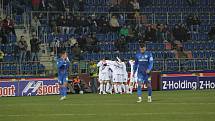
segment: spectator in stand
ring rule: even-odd
[[[41,0],[40,6],[40,10],[45,10],[43,11],[48,10],[49,10],[49,5],[48,0]]]
[[[59,32],[64,34],[66,30],[66,26],[67,22],[64,16],[62,14],[58,19],[56,23],[58,27],[58,29],[61,31]]]
[[[140,6],[138,1],[137,0],[133,0],[135,1],[131,2],[133,6],[133,10],[136,11],[138,11],[139,13],[140,9]]]
[[[183,51],[183,47],[176,46],[177,55],[178,57],[176,58],[188,58],[188,55]]]
[[[184,25],[176,25],[174,29],[173,30],[173,34],[174,40],[182,42],[183,41],[187,41],[189,38],[188,34],[188,30],[186,29]]]
[[[98,32],[102,29],[98,27],[99,25],[98,26],[99,22],[98,24],[99,20],[99,19],[96,18],[95,14],[91,15],[93,16],[89,16],[87,19],[87,23],[90,24],[88,26],[90,27],[88,27],[90,32],[92,33],[97,32]],[[104,29],[105,29],[105,28],[104,27]]]
[[[123,25],[119,32],[119,36],[123,36],[127,37],[128,35],[128,29],[126,25]]]
[[[34,11],[38,11],[41,3],[41,0],[31,0],[32,4],[32,7]]]
[[[41,26],[41,23],[40,22],[38,18],[37,20],[37,16],[34,16],[31,22],[31,32],[37,32],[35,33],[40,34],[38,32],[40,31],[38,31],[40,26]]]
[[[89,24],[87,20],[86,21],[85,17],[81,17],[80,24],[81,29],[82,27],[82,34],[88,33],[89,28]]]
[[[124,26],[122,25],[126,24],[125,21],[125,16],[122,15],[124,14],[119,14],[119,21],[118,19],[120,26]]]
[[[120,28],[118,20],[116,17],[117,16],[112,16],[109,23],[111,28],[111,31],[114,32],[118,32],[119,26]]]
[[[84,7],[85,3],[84,0],[79,0],[79,11],[82,12],[84,11]]]
[[[121,11],[127,11],[128,9],[128,5],[130,0],[121,0],[120,5]],[[131,5],[131,7],[132,7],[132,6]]]
[[[126,9],[127,13],[128,11],[127,16],[127,23],[133,24],[132,23],[134,19],[134,14],[135,14],[134,10],[133,1],[131,1],[127,4]]]
[[[165,42],[173,42],[173,36],[167,25],[164,25],[163,32],[163,37]]]
[[[164,41],[164,37],[163,34],[164,36],[163,25],[162,24],[158,24],[157,26],[156,37],[156,42],[161,43]]]
[[[131,25],[129,25],[127,26],[128,30],[128,36],[126,38],[127,42],[135,42],[134,37],[135,37],[134,34],[135,36],[135,31],[133,29]]]
[[[74,17],[69,15],[68,14],[66,21],[66,29],[67,27],[66,32],[68,35],[70,32],[70,30],[73,35],[75,30],[74,26],[75,22],[74,24]]]
[[[26,41],[24,37],[25,36],[21,36],[19,41],[18,44],[19,49],[20,53],[19,63],[20,61],[20,63],[25,61],[26,59],[26,54],[28,46]]]
[[[117,52],[123,52],[127,51],[127,44],[128,44],[125,37],[124,36],[120,36],[122,37],[118,39],[114,44],[117,50]]]
[[[85,44],[87,43],[86,38],[84,35],[79,35],[81,36],[77,39],[78,43],[79,47],[80,45],[81,50],[85,51],[87,45]]]
[[[86,50],[91,53],[94,52],[98,52],[98,41],[95,35],[96,34],[90,34],[92,35],[88,35],[87,39],[86,37],[86,43],[87,41],[86,46],[87,44]]]
[[[116,4],[112,4],[109,10],[109,11],[112,15],[113,16],[118,16],[119,14],[120,13],[116,13],[120,11],[120,6],[117,2]]]
[[[151,42],[157,41],[156,40],[156,29],[155,25],[149,25],[151,24],[147,25],[147,28],[145,34],[145,40]]]
[[[8,42],[7,36],[6,35],[4,31],[3,30],[2,28],[0,31],[0,44],[7,44]]]
[[[215,23],[211,28],[208,34],[209,38],[209,39],[214,40],[215,40]]]
[[[73,46],[78,43],[76,39],[73,37],[72,36],[69,40],[69,44],[67,44],[71,47],[75,47]]]
[[[186,26],[184,25],[186,24],[181,24],[180,27],[182,34],[182,41],[186,42],[186,41],[190,39],[188,32],[188,30]]]
[[[97,23],[99,24],[97,24],[99,28],[99,32],[104,33],[108,33],[109,31],[109,23],[107,19],[106,20],[105,16],[101,16],[100,19],[97,20]]]
[[[189,28],[191,32],[198,32],[199,24],[200,26],[201,22],[197,16],[195,15],[191,15],[193,14],[189,15],[187,19],[186,20],[186,24],[188,28]]]
[[[68,0],[72,2],[71,6],[72,5],[71,7],[73,12],[74,11],[79,11],[79,0],[72,0],[74,1]]]
[[[6,16],[6,17],[2,22],[2,27],[3,31],[7,34],[11,33],[11,32],[16,36],[14,25],[14,23],[12,19],[11,20],[10,16]]]
[[[55,0],[55,5],[58,11],[65,11],[66,7],[66,5],[65,0]]]
[[[30,39],[31,51],[31,61],[39,61],[38,52],[39,54],[41,41],[37,38],[35,33],[33,33],[33,35],[31,36],[33,36],[31,40]]]
[[[78,62],[81,58],[82,59],[81,53],[82,53],[81,49],[78,44],[77,42],[72,49],[72,53],[73,53],[74,60],[78,60]]]
[[[2,62],[4,57],[4,52],[0,50],[0,62]]]

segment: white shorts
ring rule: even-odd
[[[127,82],[128,80],[128,79],[125,74],[124,76],[123,74],[123,78],[122,82]]]
[[[124,79],[125,81],[124,76],[125,75],[120,74],[114,74],[113,77],[113,82],[123,82]]]
[[[99,75],[99,81],[105,81],[110,80],[110,75],[107,73],[102,73],[100,74]]]

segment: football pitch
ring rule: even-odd
[[[67,99],[63,101],[59,101],[59,96],[55,95],[51,96],[17,97],[0,97],[0,121],[215,121],[215,90],[207,90],[203,91],[153,91],[153,103],[148,103],[146,99],[141,103],[136,103],[136,94],[130,95],[109,95],[87,94],[80,95],[74,94],[69,95]],[[147,92],[143,92],[144,96],[145,98],[146,96]]]

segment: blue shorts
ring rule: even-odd
[[[62,85],[66,82],[68,82],[68,77],[66,76],[59,76],[58,79],[59,84]]]
[[[137,81],[145,84],[147,83],[151,83],[151,78],[149,74],[138,74],[137,77]]]

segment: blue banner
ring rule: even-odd
[[[9,82],[5,81],[0,81],[0,97],[5,96],[19,96],[18,91],[18,81]]]
[[[178,77],[179,76],[175,77],[161,77],[161,90],[190,90],[197,89],[198,87],[198,77],[196,76],[182,76]]]
[[[205,89],[215,89],[215,77],[199,77],[199,88],[200,90]]]
[[[30,81],[26,80],[28,81],[20,81],[19,84],[19,96],[29,96],[44,95],[48,95],[59,94],[59,84],[57,80],[46,80],[38,81],[40,80],[34,81]]]

